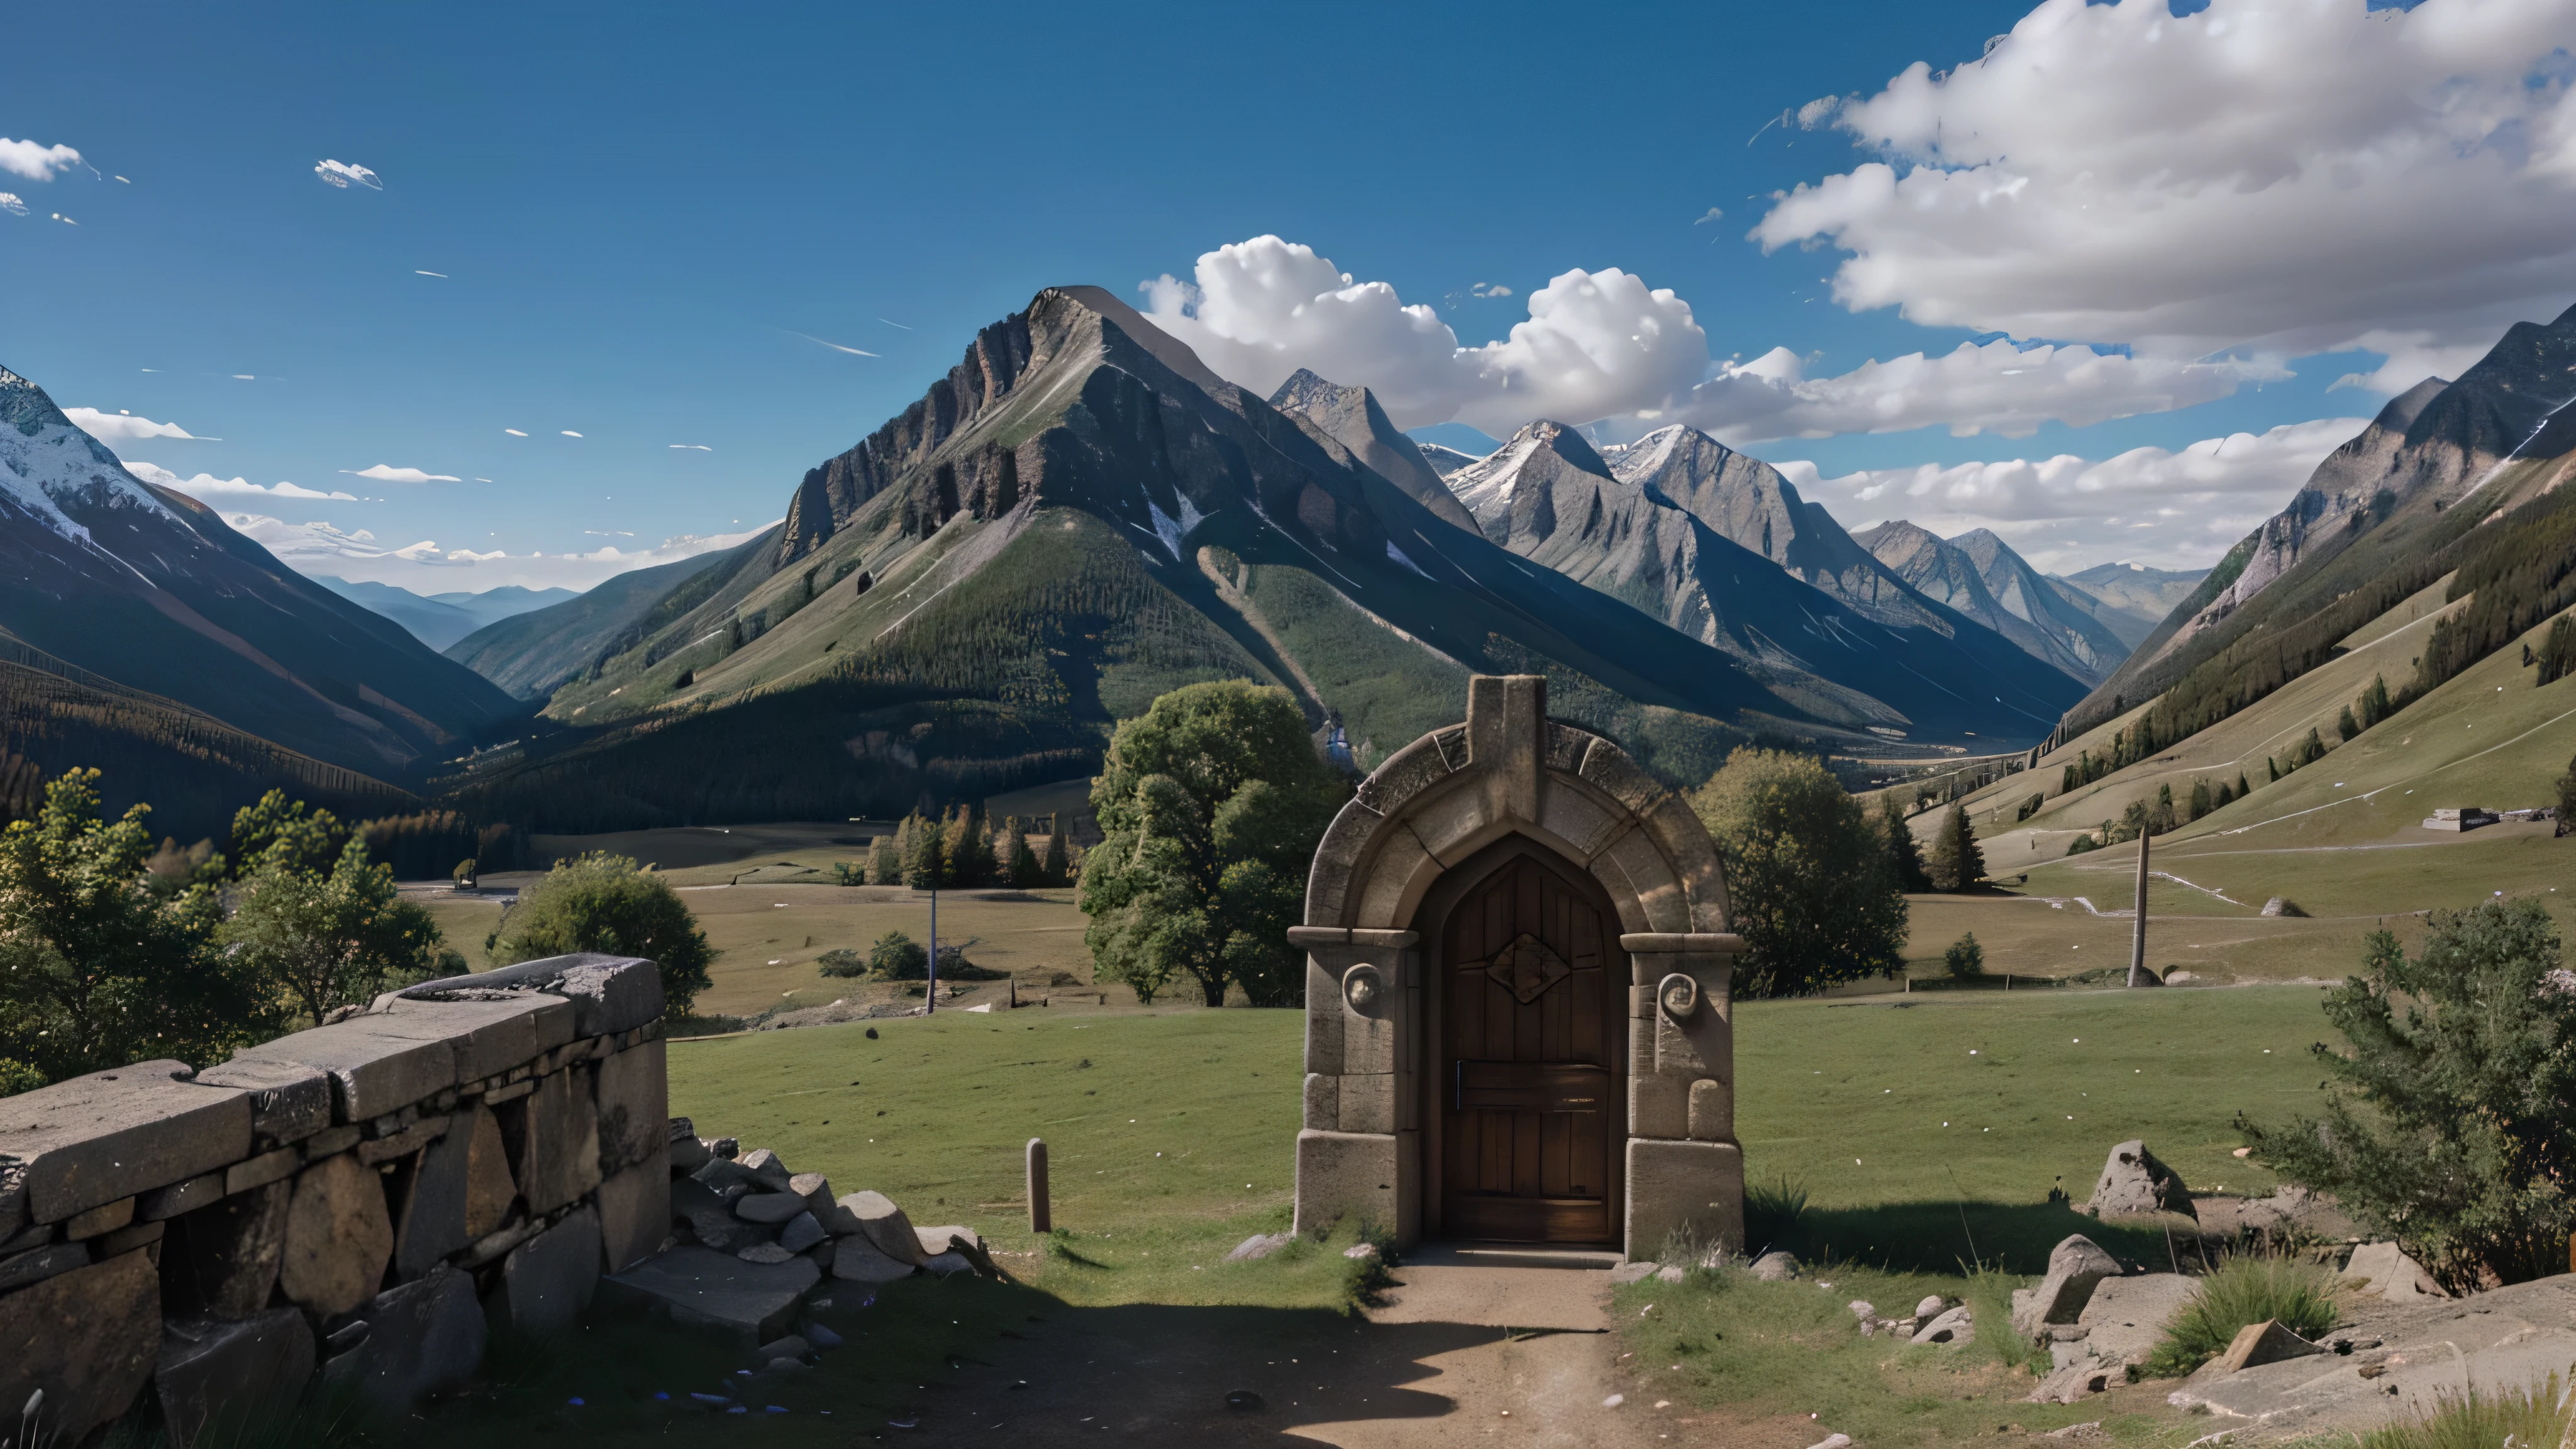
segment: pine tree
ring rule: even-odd
[[[2216,805],[2206,780],[2195,779],[2189,799],[2190,819],[2197,820],[2211,813]]]
[[[906,860],[904,883],[915,889],[934,889],[946,884],[947,873],[943,833],[936,823],[918,814],[906,821],[906,831],[911,837],[911,845]]]
[[[2244,774],[2241,770],[2235,788],[2236,798],[2241,799],[2250,793],[2250,786]]]
[[[897,834],[889,832],[876,836],[873,843],[867,873],[868,883],[874,885],[889,885],[900,884],[903,871],[903,861]]]
[[[1928,863],[1928,873],[1933,890],[1955,893],[1971,891],[1986,874],[1981,851],[1976,842],[1969,818],[1964,806],[1954,806],[1937,839]]]
[[[2355,718],[2352,710],[2348,704],[2341,709],[2336,726],[2341,739],[2348,742],[2359,734],[2363,727]]]
[[[1044,873],[1040,860],[1030,847],[1024,831],[1015,819],[1008,834],[1007,870],[1009,885],[1019,889],[1027,889],[1044,884]]]
[[[1061,813],[1055,816],[1041,867],[1042,882],[1045,886],[1059,888],[1070,884],[1070,845]]]
[[[1883,796],[1879,824],[1888,845],[1892,878],[1900,892],[1921,893],[1931,888],[1921,854],[1895,793]]]

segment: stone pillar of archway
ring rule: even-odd
[[[1676,1236],[1735,1251],[1742,1247],[1742,1161],[1733,1126],[1731,963],[1742,942],[1729,931],[1724,874],[1704,827],[1677,795],[1644,773],[1612,740],[1547,718],[1542,676],[1474,676],[1466,722],[1425,735],[1379,765],[1328,829],[1310,873],[1305,922],[1289,935],[1308,954],[1305,1107],[1297,1149],[1297,1229],[1311,1232],[1354,1219],[1411,1243],[1420,1234],[1427,1174],[1421,1118],[1437,1024],[1425,1014],[1422,904],[1444,874],[1505,837],[1524,836],[1596,881],[1618,915],[1619,947],[1628,959],[1628,1047],[1622,1121],[1625,1207],[1619,1246],[1631,1256],[1659,1255]]]

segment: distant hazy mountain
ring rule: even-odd
[[[1750,557],[1776,590],[1814,600],[1763,618],[1778,646],[1760,666],[1464,529],[1366,458],[1407,474],[1406,453],[1369,397],[1313,379],[1274,405],[1214,375],[1189,350],[1102,289],[1066,286],[984,330],[921,400],[797,483],[781,526],[654,595],[637,583],[616,622],[584,615],[607,589],[479,631],[450,652],[518,691],[553,677],[544,734],[520,756],[479,760],[454,797],[482,816],[583,826],[868,814],[994,794],[1095,772],[1109,727],[1191,680],[1247,678],[1287,688],[1318,730],[1338,716],[1364,764],[1459,716],[1470,671],[1539,671],[1552,676],[1551,708],[1616,734],[1666,779],[1701,779],[1757,729],[1846,737],[1874,724],[1928,739],[2035,739],[2081,686],[1990,638],[1993,668],[1942,640],[1823,636],[1868,622]],[[1792,650],[1829,647],[1838,658],[1878,650],[1903,707],[1797,668]],[[1979,691],[2007,660],[2022,679]]]
[[[2000,633],[2028,653],[2091,685],[2106,677],[2133,646],[2095,616],[2096,602],[2040,574],[1993,532],[1982,528],[1945,540],[1905,520],[1893,520],[1853,537],[1916,589]]]
[[[679,585],[710,570],[724,570],[775,542],[774,531],[733,549],[700,555],[615,576],[589,590],[534,609],[518,611],[482,625],[443,648],[446,656],[484,675],[519,699],[542,700],[575,674],[631,647],[647,628],[645,622]]]
[[[1493,455],[1452,474],[1448,481],[1489,539],[1643,610],[1681,632],[1737,656],[1778,691],[1817,690],[1820,681],[1844,707],[1878,711],[1872,722],[1886,728],[1938,730],[1992,740],[2023,736],[2079,692],[2082,685],[1983,626],[1884,576],[1855,544],[1842,572],[1867,578],[1880,607],[1867,613],[1721,532],[1658,485],[1667,483],[1722,517],[1729,503],[1763,497],[1763,485],[1742,476],[1768,468],[1687,430],[1666,430],[1644,454],[1630,449],[1626,479],[1572,428],[1544,421],[1526,426]],[[1805,538],[1786,546],[1811,557],[1850,540],[1836,525],[1827,530],[1793,512]]]
[[[195,499],[137,480],[107,449],[73,425],[35,383],[0,368],[0,630],[46,655],[130,689],[165,698],[275,745],[382,778],[402,778],[422,755],[455,749],[514,718],[519,707],[489,682],[439,656],[399,626],[298,575]]]
[[[2091,601],[2094,616],[2121,638],[2126,648],[2133,649],[2207,576],[2209,570],[2165,571],[2134,563],[2107,563],[2069,575],[2050,575],[2052,581],[2069,587],[2082,597],[2075,602]]]
[[[372,581],[349,581],[330,576],[312,576],[314,581],[349,600],[397,622],[431,648],[442,651],[466,635],[493,622],[579,596],[573,590],[557,587],[538,591],[510,584],[479,593],[452,592],[423,596],[401,587]]]

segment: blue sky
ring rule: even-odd
[[[2514,242],[2446,300],[2414,295],[2387,342],[2325,300],[2215,309],[2209,271],[2167,279],[2104,244],[2099,307],[2019,304],[2012,254],[2056,255],[2044,229],[1993,243],[2002,281],[1944,270],[1958,239],[1909,231],[1901,209],[1817,195],[1804,238],[1748,240],[1781,193],[1908,154],[1924,96],[1777,123],[1817,97],[1876,97],[1916,61],[1946,72],[2020,24],[2036,62],[2055,44],[2124,54],[2020,3],[1809,3],[1792,6],[806,6],[78,6],[14,15],[12,84],[0,96],[0,182],[28,211],[0,217],[0,271],[11,279],[0,358],[69,406],[175,424],[198,438],[108,437],[122,456],[190,475],[355,495],[346,501],[206,494],[266,519],[298,566],[437,589],[597,580],[616,564],[525,555],[639,549],[768,522],[804,469],[863,437],[954,362],[972,333],[1052,282],[1093,282],[1127,295],[1227,244],[1276,235],[1438,314],[1468,349],[1503,338],[1554,276],[1617,268],[1686,302],[1714,370],[1785,347],[1810,381],[1998,330],[2242,364],[2215,400],[2089,423],[1953,435],[1977,410],[1907,431],[1731,440],[1792,470],[1852,525],[1906,513],[1936,527],[1994,522],[2046,563],[2208,561],[2236,519],[2270,512],[2331,439],[2281,433],[2259,477],[2201,478],[2225,506],[2127,535],[2091,516],[1955,469],[1909,496],[1899,470],[2158,450],[2371,412],[2399,380],[2328,390],[2341,377],[2473,357],[2512,315],[2542,315],[2573,214],[2549,160],[2567,83],[2531,35],[2570,34],[2564,0],[2433,0],[2398,26],[2451,6],[2517,13],[2523,30],[2472,55],[2382,24],[2353,40],[2396,88],[2498,74],[2489,126],[2543,138],[2508,174],[2464,176],[2517,206]],[[1928,106],[1958,136],[1981,115],[2004,167],[2043,147],[2004,133],[2050,101],[2027,75],[1982,98],[1935,85]],[[2182,33],[2131,29],[2135,94],[2093,121],[2150,149]],[[2313,121],[2320,156],[2411,121],[2345,117],[2288,73],[2247,114],[2272,129]],[[2343,258],[2364,282],[2424,271],[2415,237]],[[2183,166],[2231,143],[2191,133],[2236,96],[2169,118]],[[2201,496],[2119,475],[2095,512]],[[412,557],[337,557],[312,522],[373,535],[354,555],[435,540]],[[1882,267],[1881,306],[1830,280],[1858,256]],[[2244,261],[2248,289],[2297,293],[2296,272],[2266,280],[2278,239]],[[383,188],[326,186],[313,169],[326,158],[370,168]],[[2180,26],[2291,8],[2292,0],[2222,0]],[[378,464],[458,480],[386,483],[354,475]],[[2156,288],[2200,299],[2202,320],[2177,322]],[[2077,172],[2039,160],[2025,197]],[[2295,71],[2298,36],[2274,34],[2268,55]],[[1612,415],[1607,434],[1634,434],[1653,419]],[[2073,317],[2092,332],[2033,331]]]

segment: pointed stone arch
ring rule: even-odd
[[[1428,1146],[1445,1112],[1466,1110],[1468,1072],[1442,1081],[1442,1022],[1434,1017],[1446,977],[1426,966],[1426,951],[1467,890],[1510,859],[1532,859],[1615,918],[1615,951],[1608,946],[1620,1040],[1606,1116],[1619,1166],[1607,1239],[1631,1257],[1655,1256],[1675,1232],[1741,1249],[1743,1165],[1732,1122],[1731,965],[1743,943],[1731,932],[1724,872],[1704,827],[1680,797],[1646,774],[1609,738],[1547,718],[1543,676],[1474,676],[1465,723],[1425,734],[1374,770],[1325,833],[1310,874],[1304,923],[1289,934],[1308,957],[1304,1114],[1297,1147],[1296,1223],[1302,1232],[1352,1218],[1393,1232],[1400,1245],[1452,1229],[1440,1210],[1444,1161]],[[1442,947],[1454,970],[1460,945]]]

